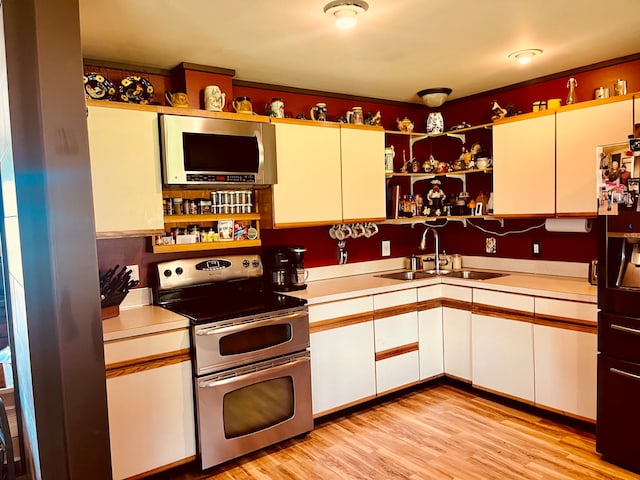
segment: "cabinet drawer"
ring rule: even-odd
[[[413,304],[417,303],[417,297],[416,288],[412,289],[392,292],[383,294],[374,295],[374,310],[379,310],[394,307]]]
[[[439,299],[443,296],[443,289],[444,285],[439,284],[423,287],[417,288],[417,301],[422,302],[430,300]]]
[[[532,314],[534,311],[534,297],[516,294],[477,289],[473,289],[473,294],[474,312],[476,303],[477,304],[495,307],[506,310],[523,312]]]
[[[442,297],[448,299],[457,300],[465,302],[471,302],[473,297],[472,296],[473,290],[470,288],[444,284],[442,286]]]
[[[189,329],[183,329],[162,333],[142,336],[129,339],[109,341],[104,344],[105,363],[107,366],[123,362],[133,362],[136,360],[143,360],[168,353],[188,351],[190,347],[189,334]]]
[[[356,298],[333,302],[314,305],[309,305],[308,310],[310,323],[365,312],[371,312],[373,308],[372,296],[370,296]]]
[[[377,393],[381,394],[419,381],[419,355],[418,351],[412,351],[405,354],[389,358],[376,362],[376,375]]]
[[[585,321],[597,322],[597,304],[593,303],[586,303],[552,299],[544,298],[535,298],[535,312],[536,316],[545,316],[562,319],[562,318]]]
[[[410,312],[374,321],[375,343],[375,351],[378,352],[418,342],[418,333],[417,312]]]
[[[638,347],[640,340],[640,320],[636,318],[608,314],[601,312],[599,314],[598,337],[598,350],[604,354],[613,355],[627,359],[633,362],[640,363],[640,350]]]

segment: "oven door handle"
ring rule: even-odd
[[[227,326],[223,327],[205,327],[196,329],[195,335],[200,336],[206,336],[220,334],[226,334],[245,329],[249,326],[254,327],[264,326],[283,322],[284,321],[289,321],[307,315],[307,311],[302,311],[280,316],[274,316],[253,322]]]
[[[211,388],[241,381],[254,379],[262,376],[267,372],[272,375],[310,361],[308,357],[298,359],[287,363],[269,368],[235,376],[225,378],[218,380],[206,381],[202,381],[197,384],[201,388]]]

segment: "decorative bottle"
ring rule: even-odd
[[[576,90],[577,84],[577,80],[572,77],[568,80],[567,87],[569,90],[566,102],[567,105],[576,103],[577,101]]]

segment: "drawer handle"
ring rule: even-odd
[[[638,335],[640,335],[640,330],[615,324],[611,324],[611,329],[621,331]]]
[[[613,373],[627,377],[632,379],[640,381],[640,375],[635,374],[621,370],[612,367],[611,369],[610,367],[610,372]]]

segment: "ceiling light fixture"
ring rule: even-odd
[[[368,10],[369,6],[364,0],[334,0],[325,5],[324,9],[324,13],[334,16],[335,20],[335,24],[337,28],[346,29],[353,28],[357,23],[357,16]]]
[[[450,88],[442,87],[440,88],[432,88],[421,90],[417,94],[422,100],[424,104],[430,107],[439,107],[445,102],[453,90]]]
[[[542,54],[543,51],[540,49],[526,49],[513,52],[508,55],[508,58],[515,58],[520,64],[524,65],[529,64],[536,55]]]

